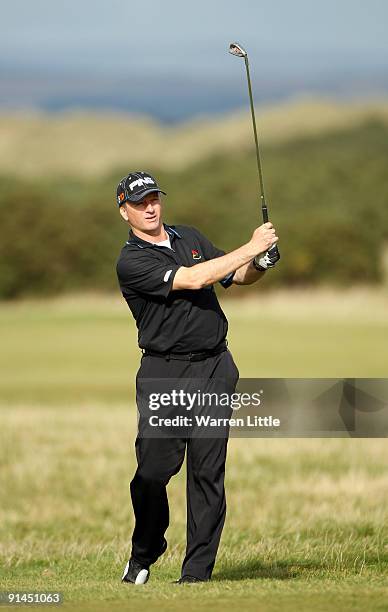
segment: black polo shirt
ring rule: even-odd
[[[217,248],[195,228],[186,226],[170,226],[163,224],[170,239],[172,249],[164,246],[158,246],[139,238],[130,232],[129,239],[121,252],[117,265],[117,272],[121,290],[135,319],[138,330],[138,340],[140,348],[161,352],[188,353],[214,349],[225,340],[228,327],[227,320],[221,308],[212,285],[198,290],[172,290],[173,280],[178,269],[182,266],[188,267],[224,255],[225,252]],[[233,272],[220,282],[226,288],[232,284]]]

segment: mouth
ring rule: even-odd
[[[146,221],[148,222],[152,222],[157,220],[157,216],[156,214],[145,218]]]

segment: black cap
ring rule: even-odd
[[[167,194],[159,188],[155,179],[149,174],[140,170],[139,172],[132,172],[122,179],[118,185],[116,197],[117,204],[120,206],[126,201],[134,202],[138,202],[148,194],[154,192],[159,192],[165,195]]]

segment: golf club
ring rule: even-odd
[[[229,48],[229,52],[233,55],[244,58],[245,63],[248,87],[252,120],[254,135],[256,151],[257,165],[259,177],[259,185],[261,205],[262,214],[264,223],[268,222],[268,210],[265,197],[264,185],[261,162],[260,157],[259,146],[256,123],[250,75],[249,68],[248,55],[241,45],[235,42],[230,44]],[[279,255],[278,247],[275,244],[269,251],[270,253]]]

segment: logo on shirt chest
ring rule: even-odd
[[[192,249],[191,254],[192,252],[192,257],[194,260],[198,260],[202,258],[202,257],[198,250],[196,249]]]

